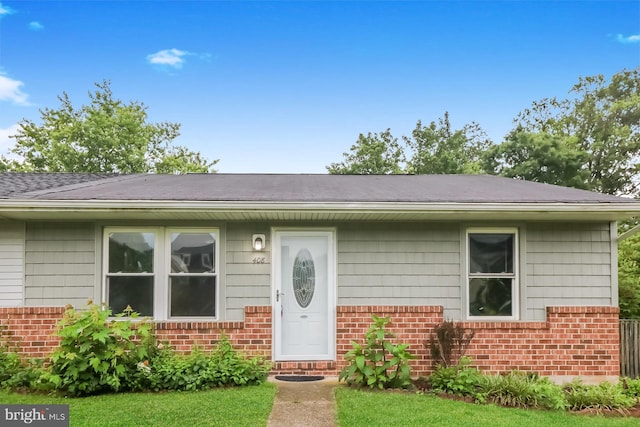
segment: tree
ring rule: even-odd
[[[452,131],[448,112],[445,112],[444,117],[435,122],[431,122],[429,126],[424,126],[418,121],[411,137],[403,137],[408,148],[413,152],[407,166],[407,172],[415,174],[473,174],[482,173],[482,153],[492,146],[491,141],[477,123],[466,124],[462,129]]]
[[[547,98],[534,102],[530,108],[523,111],[516,119],[516,128],[529,133],[544,133],[564,139],[558,143],[566,144],[568,151],[581,151],[587,154],[582,169],[588,171],[583,187],[603,193],[637,195],[640,166],[640,67],[633,70],[624,70],[612,76],[609,82],[601,75],[580,78],[577,84],[571,90],[572,97],[564,100],[553,98]],[[568,156],[573,161],[576,157]]]
[[[399,174],[403,172],[402,165],[405,161],[403,150],[399,143],[397,138],[392,135],[390,129],[379,133],[369,133],[366,135],[360,134],[356,143],[352,145],[349,153],[343,153],[344,161],[339,163],[333,163],[326,168],[330,174]]]
[[[56,109],[46,108],[40,111],[42,124],[25,119],[21,121],[16,135],[10,136],[17,141],[10,152],[21,160],[0,158],[0,170],[52,172],[166,173],[215,172],[213,166],[218,162],[205,160],[200,153],[192,151],[183,146],[173,145],[173,141],[179,134],[180,125],[176,123],[147,123],[147,106],[136,101],[126,104],[113,97],[109,80],[96,85],[95,93],[89,93],[90,103],[75,109],[65,91],[59,98],[61,105]]]
[[[636,235],[618,243],[618,279],[620,318],[633,319],[640,319],[640,235]]]
[[[575,137],[554,136],[548,133],[529,133],[518,129],[511,132],[501,144],[491,147],[484,155],[484,168],[503,176],[538,182],[581,188],[587,188],[589,173],[584,167],[589,155],[577,147]]]

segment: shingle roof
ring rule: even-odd
[[[637,202],[635,200],[576,189],[493,176],[477,175],[332,175],[310,174],[208,174],[162,175],[142,174],[132,175],[68,174],[29,174],[1,173],[0,178],[0,196],[15,199],[50,200],[72,200],[209,201],[276,202],[313,203],[333,202],[346,203],[386,203],[390,202],[441,203],[613,203]]]
[[[96,173],[28,173],[6,172],[0,174],[0,198],[5,198],[20,197],[22,194],[34,191],[49,190],[70,185],[95,181],[114,176],[114,174]]]

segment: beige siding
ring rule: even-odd
[[[95,281],[95,234],[93,224],[81,223],[40,223],[38,224],[27,224],[26,231],[25,270],[25,304],[32,306],[57,306],[69,304],[76,306],[84,306],[88,299],[94,297]]]
[[[423,223],[401,224],[358,223],[339,225],[337,234],[338,275],[338,305],[444,305],[446,317],[460,318],[461,303],[460,256],[460,229],[457,224]]]
[[[226,229],[226,243],[224,247],[226,263],[221,297],[223,301],[224,320],[233,321],[244,321],[244,307],[248,305],[270,305],[271,281],[271,246],[269,225],[250,223],[229,223]],[[253,252],[251,245],[252,234],[265,234],[267,239],[266,250],[259,252]],[[263,261],[259,258],[264,258],[264,262],[257,263],[253,261]]]
[[[545,306],[570,305],[615,305],[611,276],[611,241],[609,223],[595,224],[575,224],[531,224],[527,227],[526,258],[527,265],[523,268],[526,278],[526,294],[527,320],[545,320]]]
[[[12,222],[0,222],[0,307],[12,307],[23,305],[24,255],[24,224]]]

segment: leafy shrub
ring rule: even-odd
[[[569,409],[576,410],[590,409],[599,412],[603,410],[618,410],[622,411],[634,405],[635,399],[625,393],[622,386],[604,382],[597,385],[586,385],[577,380],[564,386]]]
[[[12,349],[6,342],[0,345],[0,388],[9,389],[14,389],[25,388],[32,389],[39,388],[39,380],[42,374],[42,361],[35,359],[24,361],[17,352]]]
[[[453,321],[447,320],[435,326],[434,332],[430,334],[430,339],[428,345],[434,365],[441,365],[446,367],[458,364],[460,360],[465,354],[468,347],[476,332],[466,330],[462,325],[454,323]]]
[[[485,400],[480,392],[480,385],[483,377],[479,370],[469,365],[473,362],[469,357],[463,356],[460,360],[458,364],[448,366],[438,365],[429,378],[431,386],[434,390],[460,396],[469,396],[479,401]]]
[[[146,380],[138,382],[138,388],[148,388],[154,390],[177,390],[186,391],[205,390],[213,387],[226,386],[253,385],[265,382],[271,366],[258,357],[250,358],[244,357],[233,348],[227,337],[223,336],[218,343],[216,347],[208,356],[196,348],[188,355],[177,354],[167,347],[162,348],[157,354],[148,361],[140,363],[138,367],[138,378],[142,377]]]
[[[621,382],[620,384],[625,395],[635,399],[636,401],[640,401],[640,379],[622,378]]]
[[[111,311],[90,302],[87,310],[77,311],[72,308],[67,309],[58,325],[57,333],[61,340],[59,347],[52,353],[50,371],[44,374],[44,380],[48,382],[56,389],[72,395],[80,396],[104,392],[113,392],[125,389],[131,377],[135,375],[137,364],[148,358],[154,337],[151,323],[144,320],[135,323],[135,329],[131,320],[138,317],[136,313],[130,313],[127,319],[122,318],[123,314],[117,315],[118,320],[110,319]]]
[[[562,387],[553,383],[547,378],[543,378],[534,373],[528,373],[517,371],[512,371],[503,375],[490,375],[482,377],[481,387],[486,400],[504,406],[528,408],[542,408],[549,409],[564,410],[567,404]]]
[[[393,344],[388,338],[395,338],[395,334],[385,329],[391,321],[389,317],[382,318],[372,314],[373,323],[366,333],[364,346],[352,340],[352,349],[346,353],[345,358],[349,364],[339,373],[339,381],[343,380],[350,385],[362,387],[367,386],[371,388],[406,388],[411,384],[409,360],[416,358],[408,350],[409,344]]]

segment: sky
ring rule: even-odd
[[[215,168],[222,173],[326,173],[326,165],[340,161],[361,133],[391,131],[394,136],[410,135],[419,119],[424,123],[436,121],[448,110],[454,129],[476,121],[495,142],[501,142],[518,113],[540,99],[553,96],[565,98],[580,76],[606,75],[640,66],[640,0],[565,1],[202,1],[0,1],[0,154],[15,143],[10,138],[23,118],[39,122],[40,109],[59,107],[58,96],[66,91],[75,107],[87,103],[95,82],[110,80],[114,96],[125,102],[140,101],[148,107],[149,121],[181,123],[181,134],[175,142],[219,161]]]

